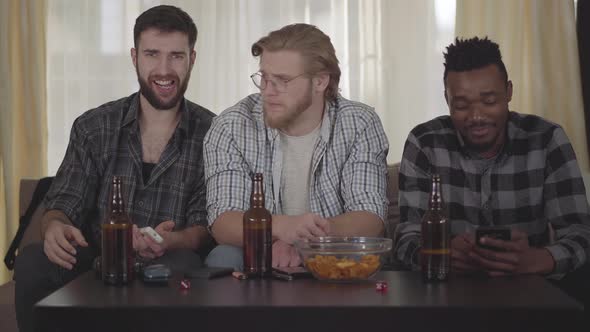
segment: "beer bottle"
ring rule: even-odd
[[[272,217],[269,211],[265,207],[265,202],[263,184],[263,175],[260,173],[256,173],[252,182],[252,188],[250,200],[250,209],[245,212],[243,216],[243,253],[244,273],[250,278],[261,278],[270,277],[272,272]]]
[[[101,266],[103,283],[110,285],[123,285],[132,281],[134,277],[134,257],[132,231],[132,223],[125,210],[124,201],[122,193],[122,182],[121,178],[113,175],[111,195],[110,211],[101,226],[102,230],[102,259]]]
[[[443,281],[447,280],[450,272],[450,223],[443,203],[440,175],[433,174],[431,180],[431,189],[429,197],[428,208],[422,219],[421,227],[422,239],[420,255],[420,259],[423,278],[426,281]]]

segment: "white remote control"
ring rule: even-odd
[[[141,228],[140,231],[143,234],[147,235],[157,243],[159,244],[163,242],[163,239],[152,227],[148,226],[147,227]]]

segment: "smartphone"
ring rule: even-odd
[[[482,226],[476,229],[476,244],[480,247],[491,250],[497,251],[501,251],[501,249],[494,247],[482,244],[481,242],[481,238],[485,237],[503,240],[506,241],[511,241],[511,231],[508,227],[494,226]]]
[[[171,269],[165,265],[161,264],[155,264],[144,267],[142,273],[143,281],[149,283],[166,283],[171,278],[172,274]]]
[[[312,274],[303,267],[299,266],[297,267],[287,267],[273,268],[273,277],[278,279],[285,280],[291,281],[290,280],[310,278],[312,277]]]
[[[193,269],[185,272],[184,274],[186,278],[199,279],[212,279],[221,277],[231,275],[234,270],[233,268],[217,267],[201,267],[203,268]]]

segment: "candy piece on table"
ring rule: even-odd
[[[386,292],[388,288],[388,285],[386,281],[381,280],[376,282],[376,291],[381,292]]]
[[[180,282],[180,287],[179,285],[180,290],[189,290],[191,286],[191,283],[189,279],[182,279]]]

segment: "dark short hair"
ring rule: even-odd
[[[443,53],[445,61],[444,64],[445,67],[443,79],[446,87],[446,79],[449,71],[454,71],[459,72],[479,69],[492,64],[497,65],[499,70],[503,74],[506,85],[508,81],[508,76],[506,68],[503,62],[500,50],[499,45],[486,37],[482,39],[476,37],[468,39],[462,39],[456,38],[454,43],[446,47],[447,52]]]
[[[184,11],[178,7],[167,5],[159,5],[151,8],[145,11],[136,19],[134,29],[134,45],[136,49],[138,46],[138,41],[141,33],[152,28],[165,32],[182,32],[188,35],[190,49],[193,49],[196,43],[198,31],[193,19]]]
[[[329,37],[314,25],[300,23],[285,26],[278,30],[270,32],[267,36],[263,37],[252,45],[251,50],[253,56],[257,57],[262,55],[264,51],[272,52],[282,50],[288,50],[300,52],[305,60],[306,69],[309,73],[314,74],[320,72],[327,72],[330,76],[330,80],[325,92],[325,96],[326,100],[331,101],[336,100],[338,93],[338,87],[341,74],[338,60],[336,56],[334,47]]]

